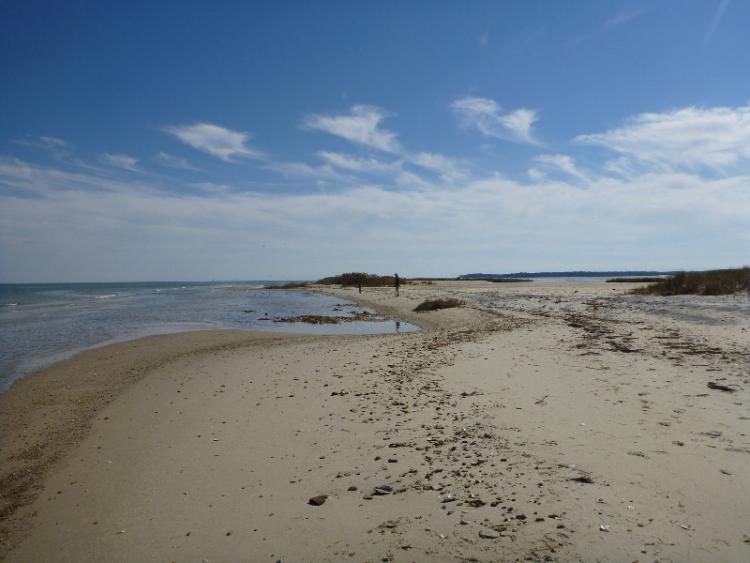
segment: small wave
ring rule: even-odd
[[[119,295],[117,294],[103,294],[105,295],[100,295],[94,296],[98,299],[107,299],[111,298],[116,297]]]
[[[3,307],[13,307],[18,306],[18,303],[5,303],[7,304],[2,304]]]

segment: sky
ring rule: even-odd
[[[291,279],[313,279],[346,271],[423,276],[555,270],[702,269],[750,264],[750,4],[738,0],[548,1],[107,2],[5,0],[0,9],[0,282]]]

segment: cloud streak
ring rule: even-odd
[[[170,154],[160,150],[154,157],[155,161],[161,165],[171,168],[194,171],[198,169],[191,165],[187,159]]]
[[[549,155],[540,155],[534,158],[535,163],[545,169],[558,171],[563,173],[570,177],[578,179],[588,183],[590,181],[588,176],[578,169],[573,158],[567,155],[559,154],[553,154]],[[547,175],[536,169],[531,169],[528,174],[533,178],[541,178]]]
[[[664,168],[674,167],[693,169],[701,167],[720,169],[735,165],[750,158],[750,106],[704,108],[688,107],[660,113],[644,113],[627,120],[623,126],[596,134],[580,135],[575,138],[576,143],[604,147],[638,163]]]
[[[260,151],[248,146],[249,134],[244,132],[234,131],[214,124],[204,123],[198,123],[191,125],[169,126],[163,127],[164,131],[174,136],[179,140],[197,150],[204,152],[227,162],[233,162],[238,158],[262,159],[266,156]]]
[[[137,164],[138,164],[138,159],[129,155],[120,153],[116,154],[108,153],[104,153],[101,157],[102,162],[115,167],[131,171],[139,171]]]
[[[622,10],[602,23],[602,28],[608,29],[626,24],[643,15],[644,11],[640,10]]]
[[[402,150],[397,139],[397,135],[391,131],[381,128],[380,124],[383,120],[391,115],[376,106],[366,105],[354,105],[349,114],[337,115],[313,114],[306,116],[302,123],[304,129],[320,131],[343,138],[351,142],[388,153],[397,153]]]
[[[464,127],[476,129],[485,136],[529,144],[539,144],[532,130],[532,126],[539,119],[536,111],[529,109],[519,109],[505,113],[502,109],[494,100],[485,98],[468,96],[454,101],[450,107],[459,118],[461,123]]]
[[[702,45],[704,47],[708,45],[719,26],[726,10],[729,5],[731,0],[721,0],[719,5],[703,38]]]

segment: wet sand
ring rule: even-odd
[[[437,561],[575,560],[592,561],[746,561],[750,556],[750,532],[745,515],[750,513],[750,321],[748,297],[651,298],[623,295],[629,284],[583,285],[448,283],[403,287],[399,299],[388,289],[325,290],[426,328],[423,332],[400,335],[315,337],[244,333],[197,333],[151,338],[88,352],[22,380],[0,398],[0,457],[5,555],[8,561],[236,561]],[[454,296],[467,301],[465,308],[419,314],[410,311],[424,298]],[[311,496],[327,495],[321,507],[307,504]]]

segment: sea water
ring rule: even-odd
[[[417,326],[392,320],[347,322],[338,324],[313,325],[302,323],[278,323],[273,320],[304,315],[347,316],[367,309],[346,302],[340,298],[305,291],[261,290],[266,285],[279,285],[285,282],[249,281],[226,283],[165,282],[151,283],[31,284],[0,284],[0,390],[4,390],[17,378],[86,349],[145,336],[197,330],[235,329],[328,334],[364,334],[418,331]]]

